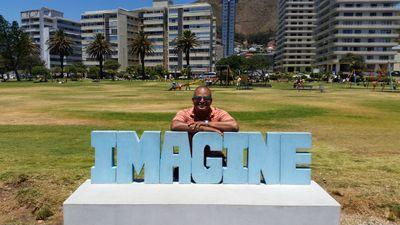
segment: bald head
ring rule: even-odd
[[[198,96],[210,96],[210,97],[212,96],[211,91],[207,86],[198,86],[194,91],[193,97]]]
[[[212,103],[212,98],[211,91],[208,87],[204,86],[200,86],[195,89],[192,100],[195,108],[195,111],[199,113],[206,113],[210,112],[211,108],[210,107]]]

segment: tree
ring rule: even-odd
[[[273,60],[270,57],[261,55],[256,55],[251,58],[247,60],[245,60],[247,65],[247,69],[249,70],[253,70],[253,71],[257,70],[261,71],[262,74],[261,74],[264,78],[264,76],[273,64]]]
[[[145,56],[148,55],[152,54],[154,52],[152,43],[148,38],[148,37],[143,31],[139,31],[134,38],[129,46],[129,54],[136,56],[140,59],[141,65],[142,66],[141,71],[142,75],[142,79],[146,79],[145,68],[145,64],[144,59],[145,61]]]
[[[56,75],[61,73],[61,68],[59,67],[54,67],[52,68],[51,69],[51,73],[53,74],[52,79],[57,79],[58,82],[58,76]]]
[[[99,76],[100,70],[98,66],[91,66],[93,67],[89,67],[88,74],[89,78],[99,80]]]
[[[27,53],[25,60],[24,59],[25,69],[27,69],[28,70],[30,75],[32,75],[32,68],[35,66],[44,66],[44,64],[42,60],[39,55],[40,55],[40,50],[38,46],[29,38],[26,43]]]
[[[177,53],[181,52],[185,53],[186,67],[188,70],[188,79],[192,78],[191,77],[190,62],[190,51],[200,44],[199,43],[197,36],[196,38],[196,34],[189,30],[184,30],[182,36],[178,37],[178,39],[176,41],[176,51]]]
[[[34,76],[38,76],[42,77],[41,80],[44,80],[42,81],[47,82],[48,77],[50,76],[50,72],[46,67],[42,66],[36,66],[32,68],[32,75]]]
[[[5,79],[4,75],[7,71],[7,69],[3,58],[0,56],[0,75],[2,80],[5,81]]]
[[[338,63],[348,65],[349,67],[350,73],[351,71],[350,78],[353,74],[355,82],[355,83],[357,82],[356,77],[357,76],[356,72],[363,72],[361,71],[365,70],[365,62],[364,58],[360,55],[357,55],[352,53],[348,53],[338,61],[340,62]],[[350,86],[351,88],[351,83]]]
[[[73,64],[73,67],[75,67],[77,73],[81,75],[80,76],[81,78],[85,78],[87,73],[87,67],[81,62],[77,62]]]
[[[69,38],[63,30],[57,30],[54,34],[48,41],[49,49],[51,54],[54,54],[59,56],[59,60],[61,69],[61,74],[63,77],[64,73],[64,57],[71,55],[73,52],[73,43],[72,39]]]
[[[45,65],[44,61],[42,61],[39,55],[30,55],[26,57],[25,56],[24,60],[21,65],[26,71],[29,75],[32,75],[32,71],[33,67],[38,66],[43,66]]]
[[[225,66],[229,66],[230,69],[233,70],[236,75],[238,75],[242,73],[248,67],[246,62],[246,58],[242,57],[244,56],[239,56],[233,55],[235,56],[232,56],[220,59],[217,63],[217,67]]]
[[[165,69],[164,68],[163,66],[159,65],[157,65],[154,69],[158,76],[162,78],[166,75],[168,76],[169,75],[169,71]]]
[[[115,80],[115,75],[117,74],[118,70],[119,69],[121,65],[119,64],[117,60],[107,60],[104,64],[104,68],[108,74],[110,74],[112,76],[112,80]]]
[[[77,72],[77,71],[75,67],[73,66],[68,66],[65,68],[65,72],[67,73],[67,78],[70,78],[71,76],[72,73],[75,77]]]
[[[141,66],[137,65],[132,65],[134,66],[129,66],[126,70],[126,71],[131,77],[132,78],[137,79],[141,76],[142,72],[141,73],[142,69]]]
[[[95,39],[91,42],[87,48],[87,52],[89,56],[96,59],[99,63],[99,68],[100,78],[104,78],[103,69],[103,63],[106,57],[112,54],[112,51],[110,43],[106,40],[103,34],[95,34]]]
[[[14,72],[18,81],[21,81],[18,71],[24,58],[29,55],[31,50],[30,45],[31,41],[28,34],[24,33],[22,29],[21,29],[16,21],[15,21],[10,24],[0,15],[0,54],[3,58],[5,62],[6,67],[10,70]]]

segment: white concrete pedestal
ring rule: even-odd
[[[191,184],[187,185],[175,184],[169,185],[155,184],[131,184],[127,185],[115,184],[100,185],[91,184],[89,179],[77,189],[64,203],[64,225],[339,225],[340,211],[340,205],[314,181],[309,185],[211,185]]]

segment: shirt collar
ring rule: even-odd
[[[215,111],[216,108],[212,107],[209,108],[211,108],[211,112],[208,119],[210,120],[215,117],[215,113],[216,109]],[[196,115],[195,117],[194,108],[193,106],[190,111],[191,111],[190,117],[194,119],[195,119]]]

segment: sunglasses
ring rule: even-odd
[[[212,97],[210,96],[193,96],[193,99],[196,101],[201,101],[203,99],[205,101],[211,101],[212,99]]]

